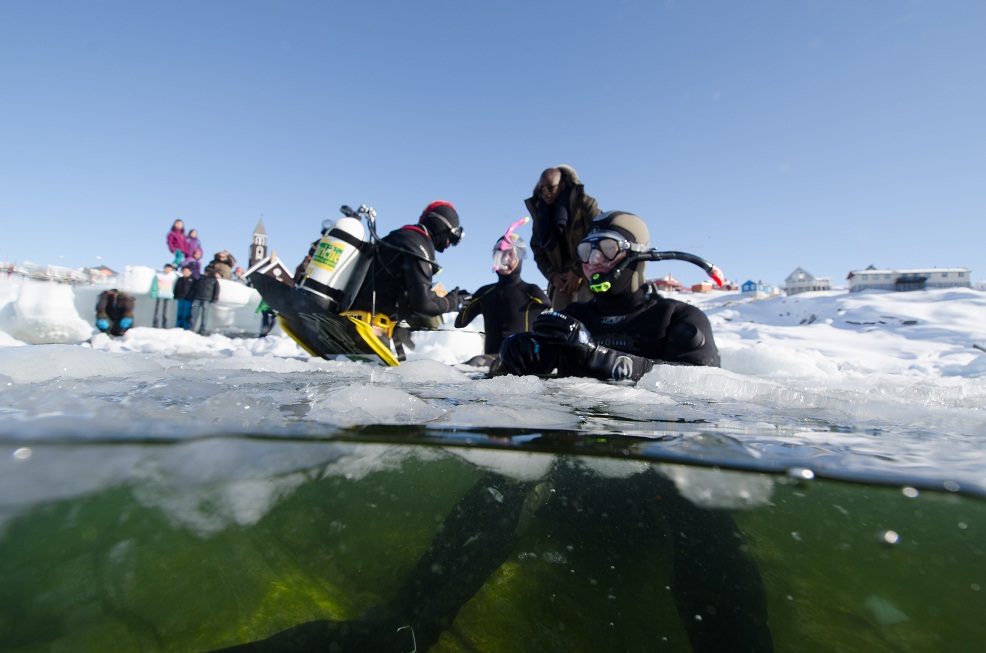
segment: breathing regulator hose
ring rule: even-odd
[[[706,260],[696,255],[684,252],[674,251],[664,251],[650,250],[648,251],[633,253],[627,258],[628,264],[640,260],[648,261],[681,260],[691,263],[703,269],[707,274],[711,278],[716,282],[719,287],[723,285],[725,278],[722,272],[717,266]]]

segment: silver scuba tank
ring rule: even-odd
[[[314,246],[309,264],[304,272],[298,287],[315,295],[319,304],[329,311],[337,313],[348,309],[361,285],[372,256],[372,244],[365,240],[366,232],[358,215],[352,212],[334,223],[330,219],[323,222],[322,237]]]

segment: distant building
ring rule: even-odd
[[[245,278],[249,281],[250,277],[254,272],[265,275],[270,276],[290,286],[294,286],[293,274],[287,266],[280,260],[275,251],[269,256],[264,258],[252,265],[244,274]]]
[[[119,273],[103,265],[95,267],[87,268],[85,271],[89,281],[93,283],[110,279],[119,275],[117,274]]]
[[[809,272],[798,266],[786,279],[784,289],[786,295],[792,295],[804,292],[813,291],[823,291],[832,289],[831,277],[816,277]]]
[[[655,284],[659,291],[674,292],[681,291],[684,287],[683,283],[678,282],[670,273],[663,277],[651,281]]]
[[[741,285],[741,291],[744,296],[749,296],[757,299],[775,296],[779,293],[775,287],[760,281],[755,281],[749,280]]]
[[[708,280],[704,280],[698,284],[691,286],[690,291],[697,293],[710,293],[714,289],[715,285],[712,281]]]
[[[84,270],[78,269],[74,269],[53,265],[39,265],[26,261],[22,265],[13,267],[13,272],[24,276],[30,278],[42,280],[48,280],[72,284],[82,284],[88,281],[87,274]]]
[[[252,240],[248,265],[248,268],[252,268],[259,262],[267,257],[267,235],[261,218],[255,229]]]
[[[858,292],[871,289],[902,291],[921,290],[931,288],[962,287],[971,288],[971,270],[967,268],[935,268],[913,269],[877,269],[872,265],[863,270],[852,270],[847,276],[850,292]]]

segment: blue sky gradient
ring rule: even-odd
[[[796,2],[345,2],[79,2],[13,0],[0,6],[0,260],[72,266],[140,264],[158,268],[169,259],[164,237],[176,217],[199,230],[207,256],[226,248],[245,263],[253,229],[262,216],[272,248],[292,266],[303,257],[325,218],[337,218],[340,204],[375,206],[381,234],[412,221],[435,198],[457,206],[467,233],[462,245],[438,257],[445,269],[435,281],[472,290],[494,279],[489,257],[495,239],[519,217],[542,169],[562,162],[574,166],[601,208],[634,211],[648,222],[655,247],[690,251],[717,263],[734,282],[756,279],[779,285],[799,265],[842,286],[849,270],[867,267],[970,267],[975,281],[986,277],[986,130],[983,109],[986,98],[986,3],[823,0]],[[704,273],[684,262],[649,263],[648,274],[697,283]],[[529,258],[524,278],[544,281]]]

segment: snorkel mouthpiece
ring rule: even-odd
[[[603,293],[608,291],[612,285],[610,281],[598,281],[601,275],[597,273],[593,275],[593,282],[589,286],[590,290],[595,293]]]

